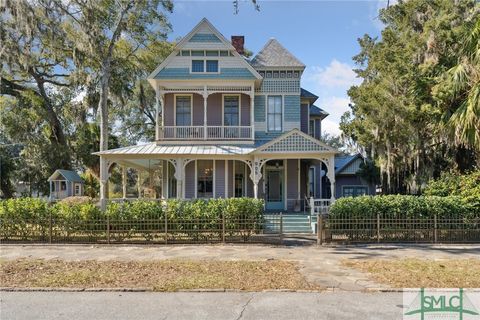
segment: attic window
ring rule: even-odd
[[[204,56],[205,54],[206,53],[202,50],[192,50],[191,53],[192,56]]]
[[[182,50],[181,52],[182,56],[190,56],[190,50]]]
[[[228,56],[228,51],[220,51],[220,56]]]
[[[206,63],[206,72],[218,72],[218,60],[207,60]]]
[[[206,56],[217,56],[219,55],[218,51],[206,51]]]

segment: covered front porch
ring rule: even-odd
[[[265,199],[265,210],[272,211],[306,212],[309,206],[308,202],[311,197],[328,202],[333,201],[335,184],[334,165],[335,150],[325,146],[319,141],[296,130],[292,131],[256,148],[250,145],[161,145],[154,143],[142,146],[134,146],[97,153],[108,163],[108,178],[102,183],[107,183],[115,170],[117,177],[121,176],[121,190],[117,185],[116,199],[146,198],[151,199],[162,199],[175,198],[182,199],[248,197]],[[105,204],[109,197],[107,192],[105,197],[100,200]],[[132,181],[136,186],[136,192],[129,192],[132,188]],[[328,184],[322,184],[322,178],[328,180]],[[328,198],[321,197],[328,194]]]

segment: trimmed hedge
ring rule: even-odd
[[[79,203],[60,202],[51,205],[41,199],[27,198],[20,198],[0,201],[0,239],[20,238],[24,240],[39,238],[45,240],[48,235],[50,223],[66,238],[73,236],[104,237],[108,219],[112,240],[121,241],[138,234],[147,241],[153,240],[160,230],[164,230],[165,217],[168,222],[168,229],[196,240],[208,241],[208,237],[213,235],[216,239],[220,239],[224,218],[226,235],[232,236],[237,235],[243,237],[245,241],[252,233],[262,228],[263,200],[244,198],[219,199],[186,201],[173,199],[162,202],[150,201],[114,202],[107,205],[107,210],[103,213],[93,202]]]
[[[381,218],[403,218],[432,219],[435,215],[439,218],[479,218],[480,214],[475,211],[474,205],[467,201],[461,197],[455,196],[442,197],[436,196],[387,195],[381,195],[377,196],[372,196],[348,197],[337,199],[330,209],[330,217],[335,218],[362,219],[376,219],[377,214],[380,214]]]

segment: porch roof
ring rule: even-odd
[[[256,148],[251,145],[158,145],[155,143],[147,143],[149,144],[131,146],[127,147],[108,150],[94,153],[97,155],[138,155],[136,156],[145,155],[233,155],[245,155],[250,153]]]

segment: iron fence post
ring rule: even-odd
[[[437,243],[437,215],[435,212],[434,217],[434,243]]]
[[[51,245],[52,241],[52,214],[50,209],[49,214],[49,242]]]
[[[222,243],[225,243],[225,216],[223,211],[222,214]]]
[[[283,215],[280,211],[280,242],[283,243]]]
[[[109,215],[107,215],[106,226],[107,239],[107,243],[110,244],[110,220]]]
[[[165,238],[165,244],[168,244],[168,221],[167,214],[165,211],[164,222]]]
[[[381,242],[380,241],[380,214],[377,213],[377,243]]]

